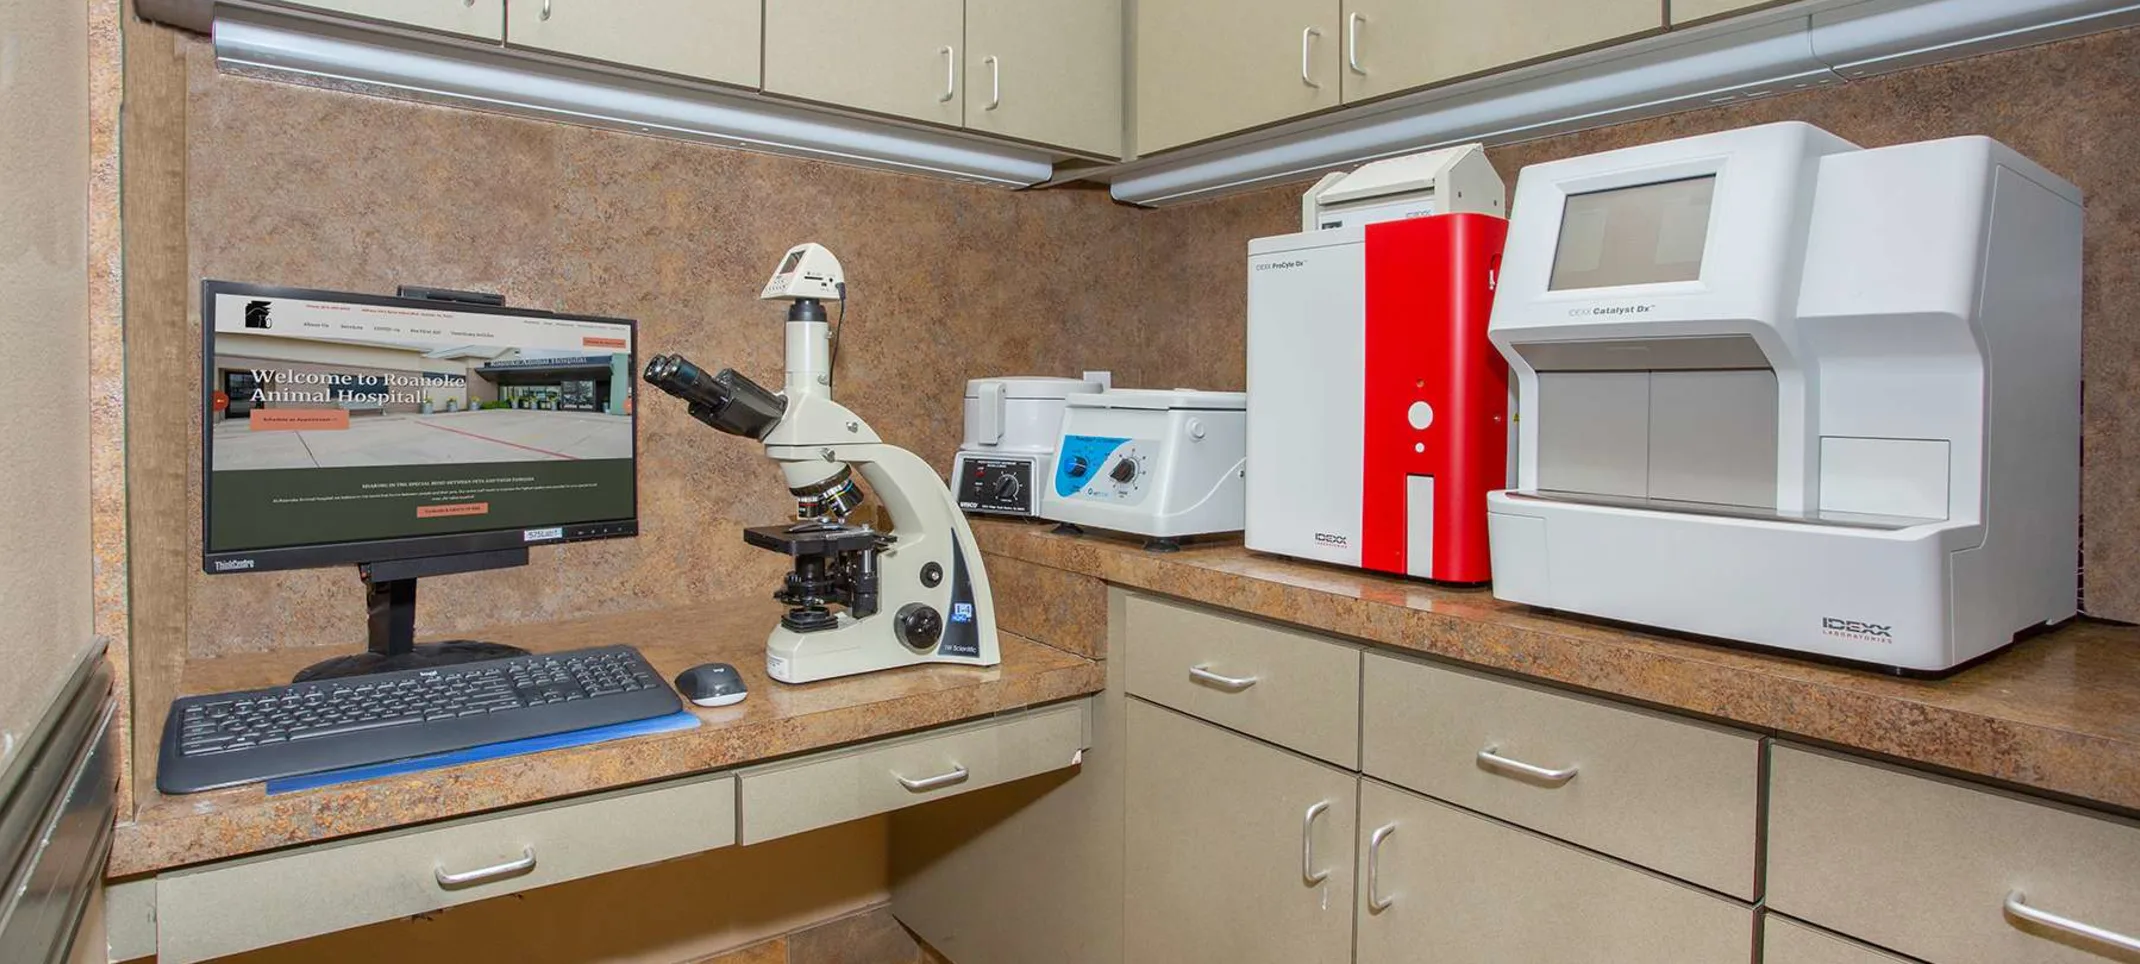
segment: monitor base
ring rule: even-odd
[[[310,666],[294,675],[293,683],[467,663],[525,655],[527,650],[503,644],[472,640],[453,640],[438,643],[418,644],[409,651],[388,655],[375,652],[367,652],[335,657]]]

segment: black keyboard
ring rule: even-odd
[[[283,777],[297,776],[661,716],[682,708],[677,695],[634,648],[620,645],[300,683],[252,691],[187,697],[174,701],[163,734],[156,785],[164,793],[188,793]]]

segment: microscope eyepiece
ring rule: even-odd
[[[786,401],[730,368],[709,376],[698,366],[678,354],[665,354],[652,357],[642,375],[646,382],[689,403],[690,414],[707,424],[727,433],[760,440],[770,433],[784,413]]]

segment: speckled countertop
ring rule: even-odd
[[[1496,601],[1489,590],[1460,590],[1249,552],[1236,542],[1193,545],[1174,555],[1144,552],[1136,542],[1095,536],[1058,536],[1044,526],[988,521],[974,524],[980,542],[991,554],[1404,650],[1414,651],[1907,761],[2126,811],[2140,811],[2140,629],[2082,620],[2024,641],[1980,664],[1938,681],[1914,680],[1609,626]]]
[[[279,848],[752,763],[1097,692],[1104,687],[1104,671],[1093,661],[1007,633],[1001,635],[1002,663],[996,667],[921,666],[796,686],[773,683],[764,676],[764,637],[782,610],[767,598],[493,629],[469,635],[541,651],[623,642],[635,644],[666,678],[700,662],[729,661],[745,676],[752,695],[735,707],[691,708],[703,722],[695,728],[267,797],[260,784],[180,797],[146,793],[133,821],[117,826],[108,877],[121,878]],[[186,666],[183,687],[186,693],[228,691],[283,683],[295,670],[341,650],[294,650],[196,661]]]

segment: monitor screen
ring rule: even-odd
[[[203,524],[204,566],[211,572],[381,561],[636,533],[633,322],[459,304],[207,282],[203,291],[204,363]]]
[[[1551,274],[1549,290],[1584,289],[1697,280],[1700,275],[1716,176],[1706,176],[1572,195],[1566,198]]]

